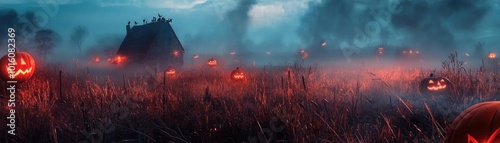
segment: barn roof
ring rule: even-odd
[[[130,27],[132,26],[127,25],[127,34],[120,46],[117,55],[124,56],[133,61],[138,62],[154,58],[166,59],[171,58],[172,51],[179,51],[180,55],[180,58],[182,58],[182,53],[184,53],[184,49],[169,22],[165,21],[160,21],[142,25]]]

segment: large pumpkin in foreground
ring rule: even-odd
[[[464,111],[457,117],[455,119],[447,131],[445,143],[500,143],[500,101],[489,101],[476,104],[470,107]]]
[[[432,73],[429,77],[422,80],[419,86],[420,93],[425,94],[449,94],[450,90],[451,92],[452,85],[449,79],[448,79],[444,77],[434,77]]]
[[[246,78],[246,76],[244,72],[237,67],[236,69],[231,72],[231,80],[236,81],[244,81]]]
[[[9,63],[10,63],[8,55],[3,56],[0,60],[0,76],[2,80],[7,81],[11,80],[12,81],[23,82],[27,80],[32,77],[35,71],[36,66],[35,61],[32,56],[28,53],[24,52],[16,52],[14,58],[17,64],[13,66],[14,70],[10,74],[9,71]],[[15,78],[11,78],[11,74],[13,74]]]

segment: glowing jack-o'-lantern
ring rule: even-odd
[[[496,57],[496,53],[492,52],[489,52],[488,54],[488,58],[491,59],[495,59]]]
[[[426,78],[421,81],[420,86],[420,92],[423,93],[429,93],[434,94],[432,93],[441,94],[445,94],[449,93],[452,85],[448,78],[442,77],[433,77],[433,74],[431,74],[429,78]]]
[[[244,72],[237,67],[236,69],[231,72],[231,80],[236,81],[242,81],[246,79],[246,76]]]
[[[169,76],[174,76],[176,74],[176,70],[173,68],[169,68],[166,70],[166,74]]]
[[[455,118],[451,125],[448,129],[446,134],[445,143],[500,143],[500,101],[489,101],[476,104],[468,108]]]
[[[210,59],[209,59],[207,63],[208,65],[208,66],[212,67],[217,66],[217,60],[213,58],[212,58]]]
[[[119,56],[116,56],[112,59],[107,61],[113,62],[111,63],[115,64],[119,64],[123,63],[128,59],[126,57],[118,55]]]
[[[0,76],[4,81],[13,80],[13,81],[22,82],[27,80],[32,77],[35,71],[36,66],[35,61],[31,55],[25,52],[17,52],[16,51],[14,59],[10,59],[8,55],[3,56],[0,60],[1,70],[0,69],[1,76]],[[16,65],[9,66],[10,62],[15,60]]]

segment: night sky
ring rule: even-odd
[[[195,53],[223,53],[229,51],[237,51],[241,53],[264,53],[268,51],[274,53],[295,52],[300,49],[309,49],[313,55],[320,57],[343,56],[339,53],[340,43],[352,43],[356,36],[355,28],[365,29],[366,24],[374,20],[370,14],[372,10],[377,12],[387,10],[388,1],[350,0],[249,0],[242,1],[222,0],[70,0],[54,0],[58,3],[56,12],[49,14],[48,19],[40,18],[40,15],[46,14],[42,7],[50,3],[28,0],[1,0],[0,5],[0,20],[15,23],[16,19],[5,15],[12,8],[17,14],[18,19],[28,16],[30,12],[35,13],[35,22],[40,29],[49,28],[58,33],[61,37],[59,46],[54,53],[74,51],[69,41],[70,34],[76,26],[81,25],[88,29],[88,35],[83,44],[84,50],[90,51],[94,48],[120,43],[126,33],[125,28],[128,21],[142,23],[142,18],[151,21],[152,17],[160,14],[167,18],[173,18],[172,26],[189,56]],[[389,45],[410,45],[426,50],[440,52],[446,52],[462,49],[473,48],[477,42],[485,42],[485,48],[490,50],[499,49],[500,42],[500,0],[401,0],[400,5],[401,11],[396,14],[390,14],[392,20],[385,26],[381,27],[380,32],[388,36]],[[372,36],[370,46],[375,46],[381,42],[380,33]],[[10,27],[6,23],[0,25],[1,30]],[[321,47],[323,41],[327,41],[327,46]]]

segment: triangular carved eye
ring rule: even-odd
[[[443,79],[441,79],[440,82],[445,82],[445,80]]]
[[[21,65],[26,65],[26,63],[22,57],[21,60]]]
[[[433,80],[429,80],[429,84],[431,84],[435,82]]]

